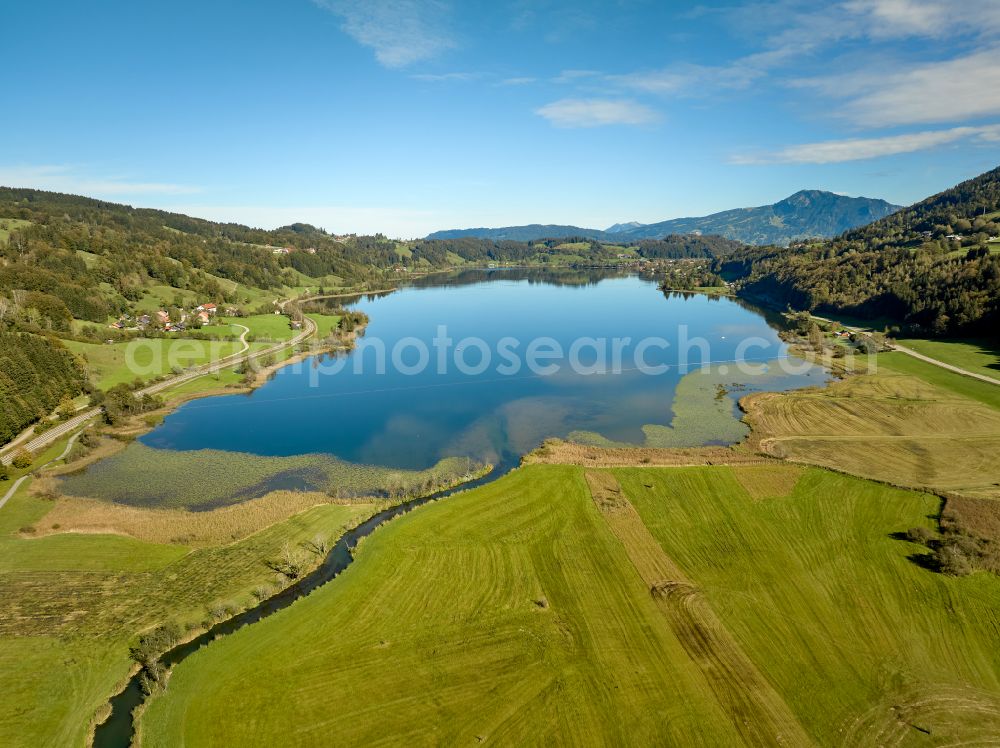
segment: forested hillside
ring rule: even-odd
[[[73,396],[79,393],[85,382],[85,377],[75,358],[58,341],[36,335],[0,331],[0,444],[6,443],[25,427],[53,410],[64,396]]]
[[[1000,233],[1000,169],[995,169],[863,228],[855,229],[832,241],[788,248],[745,249],[714,264],[725,277],[739,280],[740,292],[783,306],[870,318],[889,318],[911,333],[941,335],[973,332],[995,334],[1000,317],[1000,242],[994,240]]]
[[[324,289],[367,290],[392,287],[420,273],[462,267],[485,267],[495,264],[561,268],[641,262],[653,259],[723,257],[740,249],[740,244],[717,237],[685,236],[627,244],[554,240],[525,243],[468,237],[448,240],[395,241],[384,236],[335,236],[302,222],[271,231],[208,221],[158,210],[135,208],[81,197],[26,189],[0,188],[0,389],[3,399],[0,445],[53,408],[64,395],[77,395],[86,381],[78,363],[58,339],[71,339],[84,344],[124,343],[137,337],[186,337],[198,334],[202,323],[194,312],[205,302],[233,317],[272,312],[274,301]],[[105,355],[89,348],[88,369]]]
[[[157,210],[140,209],[74,196],[23,189],[0,188],[0,327],[68,333],[75,319],[100,324],[129,311],[153,288],[183,290],[218,303],[237,304],[249,302],[247,290],[326,285],[345,286],[384,285],[383,278],[401,270],[432,270],[470,263],[529,263],[560,252],[558,241],[528,243],[471,238],[398,242],[379,235],[336,237],[304,223],[268,232],[235,224],[221,224]],[[637,257],[716,257],[734,252],[740,245],[717,237],[688,236],[636,243],[629,255]],[[599,263],[617,259],[623,247],[586,241],[571,252],[578,261]]]

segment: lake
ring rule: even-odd
[[[271,456],[327,453],[349,462],[420,471],[456,454],[499,464],[510,463],[551,435],[591,442],[688,446],[735,441],[744,431],[735,411],[735,400],[750,389],[785,389],[823,383],[824,371],[798,362],[801,373],[785,374],[775,365],[788,355],[774,319],[738,300],[693,294],[664,295],[650,279],[593,272],[496,271],[429,277],[391,294],[354,300],[351,306],[368,314],[371,322],[357,350],[343,357],[319,356],[283,369],[254,393],[196,400],[183,405],[140,440],[145,446],[173,450],[213,449]],[[711,362],[704,379],[712,381],[711,396],[698,406],[726,410],[728,425],[714,415],[715,430],[668,435],[674,417],[675,395],[683,378]],[[772,363],[757,374],[737,371],[737,360]],[[690,423],[702,420],[689,411]]]

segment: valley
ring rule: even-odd
[[[0,699],[0,741],[105,746],[292,742],[305,745],[378,741],[381,734],[412,742],[547,741],[601,744],[638,739],[671,744],[866,745],[985,741],[1000,728],[1000,682],[995,614],[1000,566],[1000,389],[990,381],[997,353],[989,337],[903,338],[892,352],[893,329],[865,334],[822,316],[839,312],[833,301],[783,315],[754,302],[776,257],[810,248],[755,250],[718,237],[681,236],[639,243],[343,240],[306,228],[277,234],[293,248],[276,254],[277,238],[226,228],[232,236],[188,243],[209,224],[160,232],[161,215],[143,231],[175,244],[108,284],[116,250],[87,244],[83,275],[60,277],[66,242],[102,209],[80,202],[77,223],[11,222],[7,250],[31,247],[0,269],[7,336],[44,376],[31,380],[34,406],[7,411],[9,422],[28,425],[4,450],[5,502],[1,509],[0,667],[18,684]],[[218,257],[164,263],[218,241]],[[995,313],[987,304],[963,329],[978,334]],[[931,264],[992,262],[991,255],[943,256]],[[159,282],[160,267],[184,269],[167,287]],[[247,251],[248,263],[225,267],[219,258]],[[7,368],[8,392],[28,393]],[[34,278],[53,293],[15,288]],[[330,715],[329,691],[347,693]],[[85,305],[74,285],[95,294]]]
[[[673,2],[378,0],[104,3],[41,0],[3,5],[6,110],[0,120],[0,748],[517,747],[950,748],[1000,745],[1000,0],[705,0]]]

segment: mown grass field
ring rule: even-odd
[[[913,377],[958,397],[974,400],[996,409],[1000,409],[1000,387],[949,371],[899,352],[880,353],[877,360],[879,371],[884,374],[901,374]]]
[[[336,330],[341,318],[341,315],[327,315],[310,313],[308,316],[317,324],[317,339],[322,340],[330,336]]]
[[[267,314],[236,318],[220,317],[212,324],[201,327],[201,332],[208,335],[229,336],[238,336],[244,331],[232,325],[242,325],[249,328],[248,339],[268,340],[277,342],[290,339],[299,332],[290,328],[288,316],[273,314]]]
[[[139,721],[142,746],[401,743],[410,744],[504,744],[819,745],[932,744],[990,740],[1000,733],[1000,579],[984,573],[957,580],[933,573],[908,559],[919,548],[890,536],[914,525],[930,526],[938,499],[812,468],[776,465],[762,483],[772,495],[747,493],[735,467],[639,468],[587,472],[581,467],[536,465],[393,521],[361,544],[355,563],[334,582],[268,620],[212,643],[175,668],[166,691],[153,699]]]
[[[58,534],[40,538],[21,534],[20,529],[34,524],[47,525],[45,518],[55,505],[50,501],[33,497],[24,488],[0,511],[0,671],[3,675],[0,693],[0,746],[83,746],[89,722],[124,678],[130,666],[127,649],[140,632],[170,620],[183,626],[196,626],[213,615],[214,610],[250,606],[254,588],[276,586],[275,573],[263,563],[290,548],[295,553],[312,558],[305,545],[318,536],[331,540],[372,511],[371,504],[317,506],[240,541],[196,549],[105,534]]]
[[[938,340],[906,339],[898,341],[903,345],[925,355],[964,369],[1000,380],[1000,343],[984,340]]]
[[[90,378],[99,389],[107,389],[121,383],[131,383],[137,378],[147,381],[171,372],[174,367],[186,368],[215,361],[238,352],[243,347],[238,341],[197,340],[188,338],[168,338],[144,339],[112,344],[93,344],[70,340],[64,341],[69,349],[83,358]]]
[[[766,453],[804,463],[817,464],[903,486],[959,493],[971,497],[1000,498],[1000,387],[962,376],[897,352],[878,355],[878,373],[853,376],[822,389],[750,396],[743,401],[753,431],[749,445]]]

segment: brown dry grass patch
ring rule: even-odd
[[[764,456],[726,447],[676,448],[620,447],[597,447],[568,442],[557,439],[548,439],[541,447],[523,457],[523,464],[558,464],[579,465],[587,467],[681,467],[723,465],[766,465],[776,461]]]
[[[755,394],[740,401],[752,430],[747,446],[761,453],[797,462],[818,465],[909,488],[987,498],[1000,498],[1000,413],[987,405],[955,395],[910,375],[890,373],[850,377],[821,389]]]
[[[781,498],[790,496],[805,469],[791,465],[765,465],[763,466],[744,466],[735,468],[732,471],[737,480],[753,500],[757,501],[772,498]]]
[[[943,529],[961,532],[987,541],[983,549],[982,566],[995,573],[1000,573],[1000,501],[989,499],[981,499],[958,496],[948,496],[942,509],[941,524]]]
[[[155,543],[170,543],[188,546],[206,546],[224,544],[242,539],[320,504],[351,503],[343,500],[334,500],[321,493],[285,491],[277,491],[256,499],[210,511],[194,512],[184,510],[143,508],[111,503],[88,498],[64,497],[56,499],[54,507],[37,526],[35,536],[61,533],[120,534]],[[52,525],[58,525],[58,530],[53,530]]]

